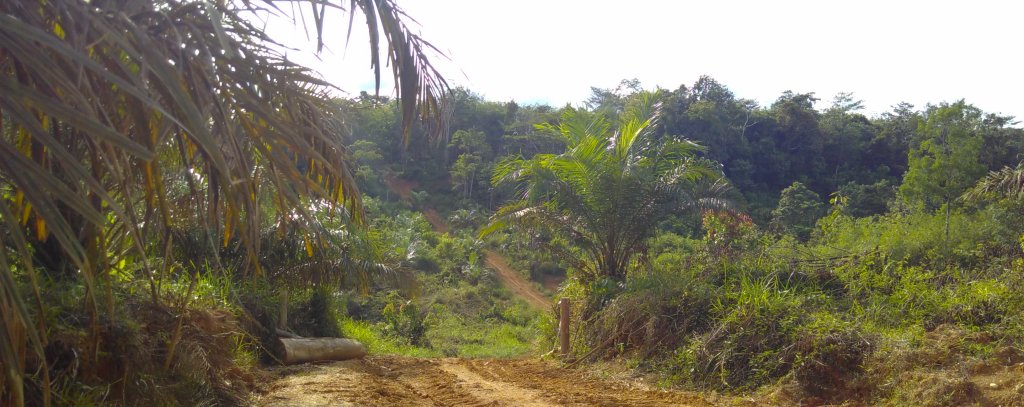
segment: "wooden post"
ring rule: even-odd
[[[562,357],[566,357],[569,353],[570,349],[569,333],[570,315],[569,299],[563,298],[558,303],[560,311],[558,332],[560,348],[560,353]]]

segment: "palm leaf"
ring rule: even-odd
[[[990,198],[1003,197],[1020,200],[1024,199],[1024,161],[1015,167],[1005,167],[1000,170],[991,172],[986,176],[977,182],[975,186],[964,194],[960,199],[968,201],[979,201]]]
[[[11,346],[0,349],[7,383],[20,383],[25,359],[17,344],[28,343],[28,349],[42,350],[45,330],[34,326],[14,282],[24,275],[34,281],[35,264],[23,253],[51,238],[59,243],[62,259],[70,264],[93,297],[99,279],[108,279],[111,261],[129,256],[140,259],[155,302],[160,299],[147,256],[153,251],[168,254],[173,224],[187,224],[210,232],[209,245],[235,241],[246,249],[249,269],[259,272],[260,226],[266,224],[264,204],[276,206],[274,213],[310,216],[304,207],[311,197],[329,202],[358,225],[362,220],[362,208],[341,141],[343,115],[316,74],[289,62],[266,35],[241,16],[260,10],[251,2],[144,1],[98,2],[58,0],[41,2],[7,2],[0,4],[0,182],[3,191],[4,246],[17,248],[22,258],[16,273],[3,257],[0,305]],[[390,0],[355,0],[347,11],[364,10],[371,36],[387,41],[387,57],[380,57],[377,42],[372,43],[371,66],[379,72],[382,63],[391,64],[403,110],[406,135],[415,118],[441,117],[440,98],[448,88],[427,57],[437,49],[408,30],[403,12]],[[315,28],[320,46],[326,8],[341,8],[326,1],[311,0]],[[187,189],[169,192],[168,181],[185,173]],[[20,392],[3,390],[0,400],[23,403]],[[368,271],[385,271],[370,263],[346,265]],[[283,12],[270,0],[261,2],[274,12]],[[181,202],[195,207],[195,211],[175,208]]]
[[[543,125],[538,128],[563,137],[566,145],[565,152],[555,155],[538,155],[529,159],[515,158],[500,162],[494,173],[494,184],[515,184],[521,198],[500,208],[481,233],[486,235],[505,228],[524,228],[531,231],[543,231],[573,243],[579,252],[558,254],[592,280],[608,277],[621,280],[646,250],[646,241],[653,236],[659,222],[673,214],[726,205],[724,195],[728,190],[719,165],[695,156],[701,147],[679,138],[657,137],[660,94],[656,93],[641,93],[628,103],[626,109],[618,118],[618,127],[613,130],[605,117],[567,108],[556,124]]]

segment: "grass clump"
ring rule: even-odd
[[[681,378],[701,388],[742,390],[749,389],[768,383],[788,372],[796,357],[793,344],[797,327],[801,324],[803,316],[801,299],[787,290],[780,290],[775,280],[751,280],[743,278],[739,283],[741,288],[724,302],[720,302],[713,311],[715,321],[710,328],[698,334],[677,357]]]

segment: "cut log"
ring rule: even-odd
[[[341,338],[280,338],[282,353],[281,361],[285,364],[294,364],[314,361],[345,360],[365,357],[367,353],[366,347],[358,341]]]

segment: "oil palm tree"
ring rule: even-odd
[[[95,345],[85,355],[97,354],[101,314],[113,310],[112,271],[126,272],[147,282],[153,301],[159,302],[161,266],[149,260],[154,249],[169,255],[174,224],[187,224],[210,231],[210,244],[237,240],[246,249],[249,273],[260,273],[260,229],[269,214],[307,214],[311,198],[327,202],[357,223],[361,222],[361,204],[341,140],[344,119],[330,99],[329,88],[316,74],[285,59],[272,39],[242,15],[266,12],[286,14],[280,3],[294,3],[310,9],[319,44],[328,9],[364,15],[371,40],[371,64],[379,84],[381,67],[391,66],[407,130],[416,117],[440,117],[439,100],[448,87],[427,59],[434,47],[408,30],[404,14],[392,0],[315,1],[69,0],[27,1],[0,1],[0,220],[3,251],[0,255],[0,317],[4,330],[0,346],[0,364],[5,380],[0,388],[0,402],[23,405],[27,351],[43,361],[43,347],[47,342],[39,278],[64,276],[84,285]],[[45,361],[32,378],[48,389]],[[187,185],[177,193],[168,189],[175,179]],[[49,405],[49,394],[43,391],[42,401]]]
[[[483,231],[484,235],[505,227],[521,227],[563,238],[579,251],[558,253],[579,271],[585,283],[606,279],[622,282],[639,255],[645,252],[647,240],[655,233],[657,225],[671,215],[704,207],[715,207],[727,204],[722,197],[726,187],[717,165],[696,156],[699,146],[684,139],[659,135],[657,128],[660,93],[641,92],[633,97],[615,123],[600,115],[581,110],[566,110],[557,124],[541,126],[562,138],[567,146],[562,154],[539,154],[528,159],[514,158],[499,163],[493,174],[493,184],[515,184],[520,199],[502,206]]]

